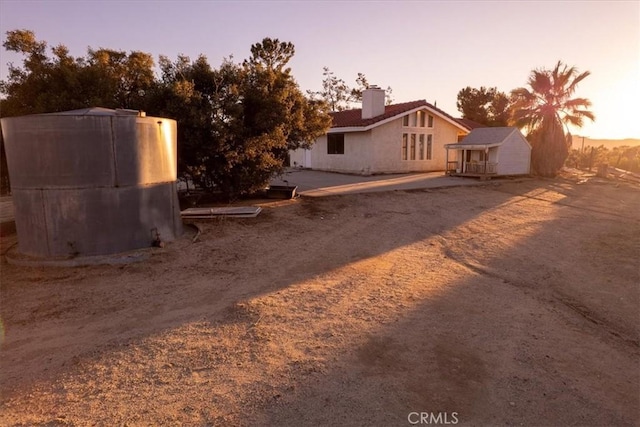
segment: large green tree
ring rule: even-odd
[[[527,82],[528,87],[517,88],[511,92],[514,100],[513,117],[516,126],[526,129],[529,141],[532,145],[532,168],[537,175],[554,177],[563,165],[568,156],[571,144],[571,135],[568,129],[568,124],[580,128],[584,123],[584,119],[595,120],[594,114],[587,109],[592,105],[587,98],[574,98],[578,84],[591,74],[587,71],[581,73],[574,67],[569,67],[559,60],[553,69],[537,69],[532,71]]]
[[[509,98],[505,93],[498,91],[496,87],[486,88],[487,87],[473,88],[468,86],[457,93],[457,108],[462,114],[463,118],[469,119],[481,124],[488,126],[506,126],[509,124],[511,103]]]
[[[308,100],[300,90],[286,65],[294,54],[294,45],[267,38],[251,47],[252,56],[240,65],[227,58],[217,70],[212,69],[203,56],[194,62],[185,57],[180,57],[173,63],[161,57],[162,81],[154,95],[160,113],[178,119],[180,175],[205,188],[217,189],[231,197],[263,188],[275,174],[282,172],[289,150],[310,146],[316,138],[328,130],[331,120],[325,103]]]

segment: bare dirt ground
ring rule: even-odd
[[[70,268],[17,267],[2,261],[1,306],[4,335],[0,356],[0,425],[126,425],[403,426],[419,419],[411,412],[445,413],[460,425],[640,425],[640,371],[639,320],[640,188],[594,180],[581,184],[560,180],[493,181],[484,186],[301,199],[266,205],[257,219],[200,221],[202,233],[194,244],[192,230],[141,262],[125,265]],[[14,235],[2,237],[2,253],[17,239]]]

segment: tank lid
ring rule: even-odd
[[[93,107],[89,108],[81,109],[59,112],[49,113],[42,114],[44,115],[85,116],[119,116],[124,115],[133,116],[146,117],[146,113],[143,111],[128,109],[112,109],[100,107]]]

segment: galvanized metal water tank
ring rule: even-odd
[[[157,240],[170,241],[183,233],[177,196],[177,150],[176,121],[167,118],[145,117],[144,113],[130,110],[113,110],[101,108],[90,108],[81,110],[7,118],[1,120],[14,205],[19,254],[48,258],[57,257],[106,255],[150,246]]]

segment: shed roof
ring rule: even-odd
[[[444,147],[448,149],[468,149],[472,150],[477,149],[483,149],[501,145],[512,133],[516,132],[520,133],[517,127],[485,127],[473,129],[461,142],[453,144],[448,144]]]

